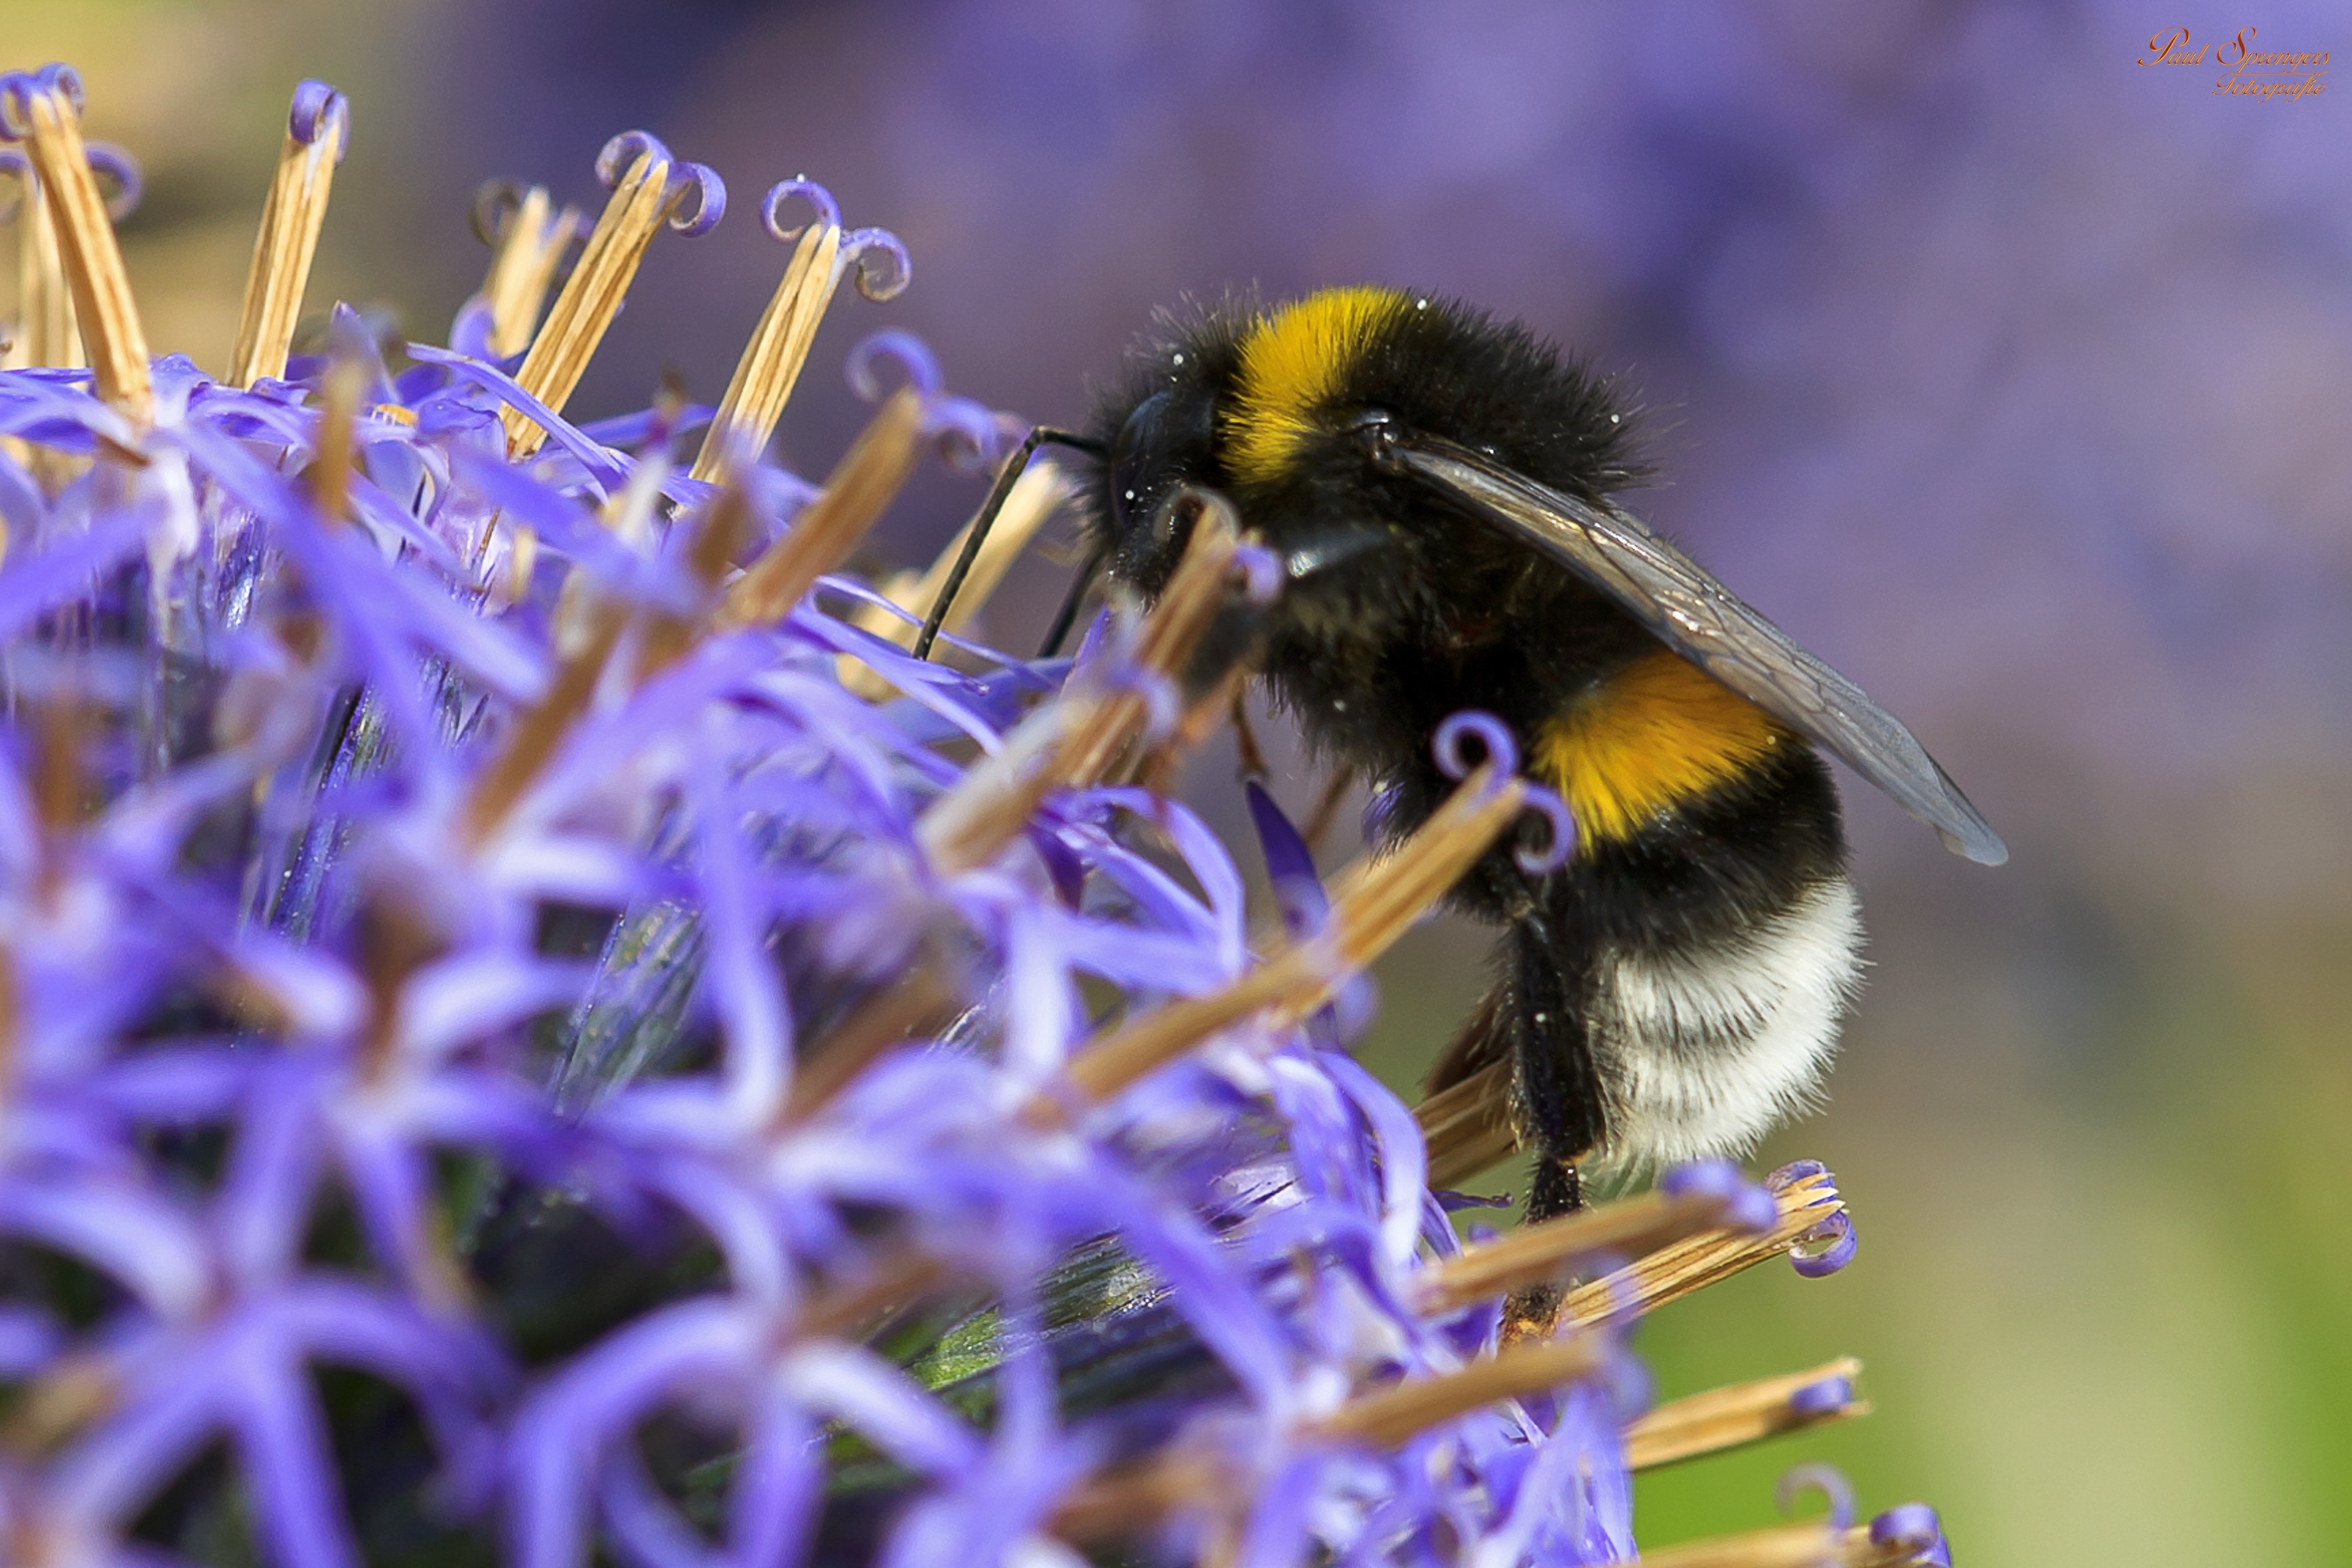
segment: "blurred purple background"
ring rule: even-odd
[[[152,194],[125,237],[158,344],[223,361],[284,97],[300,74],[329,76],[352,96],[354,133],[312,295],[385,303],[436,340],[484,266],[463,216],[478,181],[514,174],[593,202],[590,162],[608,133],[642,124],[729,178],[738,211],[708,239],[663,239],[572,405],[592,414],[638,405],[667,366],[714,398],[784,260],[751,216],[768,183],[804,172],[912,247],[914,286],[887,306],[843,296],[778,441],[789,462],[821,474],[864,416],[837,379],[846,346],[884,323],[920,332],[959,391],[1038,419],[1072,421],[1155,305],[1251,282],[1276,297],[1334,282],[1391,282],[1469,295],[1622,371],[1643,397],[1664,482],[1636,505],[1915,727],[2011,839],[2010,868],[1970,868],[1860,786],[1847,791],[1877,964],[1826,1115],[1780,1137],[1767,1154],[1828,1157],[1853,1194],[1866,1249],[1849,1274],[1818,1286],[1759,1276],[1649,1331],[1665,1394],[1858,1351],[1881,1412],[1865,1424],[1647,1485],[1645,1541],[1763,1521],[1776,1470],[1814,1455],[1845,1465],[1873,1504],[1917,1494],[1941,1504],[1963,1562],[2319,1564],[2352,1535],[2352,1232],[2337,1205],[2352,1116],[2352,79],[2293,102],[2215,95],[2224,65],[2140,67],[2155,34],[2308,51],[2352,44],[2352,14],[2320,5],[2032,4],[1235,4],[413,0],[370,6],[11,0],[15,64],[73,58],[89,79],[92,124],[147,161]],[[1406,1082],[1475,988],[1478,935],[1438,927],[1389,963],[1375,1060]],[[899,564],[925,561],[978,496],[976,481],[937,474],[893,510],[877,551]],[[990,616],[1008,645],[1027,644],[1062,581],[1043,561],[1016,574]],[[1228,753],[1194,766],[1191,792],[1221,825],[1241,822]]]

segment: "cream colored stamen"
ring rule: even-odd
[[[339,99],[324,114],[315,139],[306,144],[289,129],[283,142],[257,235],[226,379],[228,385],[249,388],[257,379],[283,377],[338,163],[345,147],[348,118]]]
[[[653,238],[667,219],[670,194],[667,184],[674,164],[644,151],[617,183],[572,273],[556,300],[516,375],[519,385],[560,415],[619,309]],[[545,441],[546,432],[520,410],[509,405],[501,415],[510,459],[529,457]]]
[[[1900,1568],[1915,1554],[1900,1542],[1883,1546],[1872,1541],[1867,1526],[1839,1527],[1826,1521],[1811,1521],[1643,1552],[1640,1560],[1645,1568]]]
[[[1334,1444],[1391,1449],[1429,1427],[1498,1402],[1544,1393],[1592,1375],[1603,1363],[1605,1352],[1597,1336],[1579,1336],[1512,1350],[1437,1375],[1387,1385],[1357,1394],[1333,1413],[1304,1428],[1303,1437]],[[1229,1460],[1203,1453],[1175,1453],[1147,1459],[1097,1478],[1073,1494],[1055,1513],[1055,1531],[1072,1542],[1097,1542],[1136,1536],[1159,1521],[1189,1507],[1234,1513],[1247,1506],[1249,1481]]]
[[[1068,476],[1048,460],[1034,461],[1010,491],[961,589],[942,630],[958,635],[970,626],[1015,561],[1045,523],[1075,492]],[[944,586],[973,526],[967,521],[923,574],[899,573],[881,587],[884,597],[917,617],[927,612]],[[920,626],[870,604],[853,611],[852,624],[900,647],[911,648]],[[850,689],[870,700],[883,700],[895,689],[887,679],[849,656],[842,656],[839,672]]]
[[[1780,1217],[1769,1230],[1758,1234],[1732,1228],[1713,1229],[1664,1247],[1616,1272],[1571,1291],[1561,1303],[1559,1321],[1584,1324],[1642,1314],[1793,1249],[1812,1228],[1846,1206],[1828,1173],[1816,1173],[1774,1194]]]
[[[15,169],[22,190],[17,209],[20,314],[10,363],[38,368],[69,368],[83,365],[85,357],[55,226],[43,195],[39,178],[27,159]]]
[[[26,86],[16,102],[24,124],[10,127],[23,135],[52,220],[84,340],[90,355],[98,395],[142,430],[152,423],[154,400],[147,344],[110,221],[89,164],[78,107],[62,86]]]
[[[790,527],[731,586],[718,616],[719,629],[772,624],[788,615],[824,574],[836,568],[904,485],[919,453],[923,410],[921,395],[910,387],[894,393],[829,478],[824,491],[794,518]]]
[[[529,347],[562,258],[581,227],[582,214],[570,205],[556,212],[548,190],[535,185],[523,194],[497,238],[493,258],[481,293],[491,312],[490,348],[499,358],[510,358]]]
[[[691,471],[692,479],[714,479],[731,447],[756,455],[766,447],[803,368],[816,331],[843,275],[840,253],[843,232],[837,225],[817,221],[801,232],[784,275],[743,352]]]
[[[1313,1010],[1402,935],[1487,850],[1523,809],[1527,787],[1516,779],[1496,780],[1490,764],[1475,771],[1426,823],[1391,854],[1342,876],[1325,930],[1311,940],[1286,946],[1219,993],[1171,1002],[1085,1049],[1070,1062],[1066,1077],[1070,1089],[1086,1100],[1101,1101],[1219,1031],[1259,1013],[1270,1013],[1277,1022],[1294,1022]]]
[[[1606,1356],[1598,1335],[1578,1335],[1507,1350],[1439,1376],[1395,1384],[1355,1397],[1316,1426],[1318,1434],[1331,1440],[1392,1447],[1428,1427],[1500,1401],[1547,1392],[1589,1376],[1600,1369]]]
[[[1510,1110],[1511,1068],[1509,1062],[1496,1062],[1420,1102],[1413,1110],[1427,1142],[1428,1181],[1433,1188],[1453,1188],[1507,1157],[1518,1146]]]
[[[1849,1397],[1832,1407],[1801,1411],[1792,1407],[1791,1398],[1801,1390],[1842,1378],[1849,1384],[1861,1373],[1861,1363],[1844,1357],[1809,1370],[1716,1389],[1661,1405],[1632,1424],[1624,1432],[1626,1464],[1634,1470],[1654,1468],[1746,1446],[1776,1436],[1868,1415],[1870,1404]]]
[[[1656,1191],[1519,1227],[1428,1268],[1416,1281],[1415,1304],[1424,1313],[1437,1315],[1553,1280],[1567,1263],[1604,1252],[1625,1256],[1645,1252],[1714,1226],[1725,1208],[1721,1198],[1707,1194],[1674,1195]]]
[[[1042,800],[1055,789],[1095,784],[1124,752],[1150,716],[1150,702],[1141,693],[1123,686],[1066,692],[1031,714],[1007,736],[997,752],[966,773],[955,786],[931,805],[918,821],[918,840],[934,867],[945,876],[984,865],[1019,832]],[[1197,644],[1226,595],[1238,540],[1231,508],[1220,500],[1209,497],[1170,584],[1139,630],[1131,658],[1143,679],[1171,679]]]

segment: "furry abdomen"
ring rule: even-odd
[[[1594,1064],[1606,1098],[1606,1134],[1594,1166],[1607,1172],[1638,1172],[1699,1158],[1744,1154],[1778,1122],[1817,1105],[1843,1016],[1859,986],[1863,932],[1852,883],[1840,877],[1815,884],[1787,908],[1736,936],[1673,948],[1653,943],[1608,950],[1594,968],[1587,1020]]]

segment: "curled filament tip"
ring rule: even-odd
[[[36,72],[13,72],[0,75],[0,138],[12,141],[26,139],[31,133],[30,99],[60,89],[79,113],[86,100],[79,74],[69,66],[55,62]]]
[[[1851,1380],[1843,1376],[1832,1376],[1799,1387],[1788,1396],[1788,1408],[1794,1415],[1808,1416],[1825,1415],[1843,1409],[1853,1398]]]
[[[935,439],[945,462],[961,472],[994,467],[1015,441],[1003,417],[976,402],[961,397],[933,395],[926,400],[922,433]],[[1016,424],[1013,431],[1026,431]]]
[[[1833,1274],[1847,1265],[1857,1252],[1858,1239],[1849,1215],[1842,1210],[1829,1215],[1804,1234],[1789,1254],[1795,1271],[1804,1278],[1816,1279]]]
[[[614,189],[641,156],[650,156],[656,163],[674,164],[677,161],[664,142],[649,132],[640,130],[632,130],[614,136],[601,149],[594,164],[596,178],[608,189]]]
[[[68,67],[54,63],[37,72],[10,72],[0,76],[0,137],[11,141],[24,140],[31,134],[30,99],[62,86],[79,110],[83,100],[79,76]]]
[[[348,100],[331,85],[315,79],[305,79],[295,90],[289,117],[289,134],[304,145],[315,144],[331,125],[340,132],[335,158],[339,164],[349,148]]]
[[[1840,1471],[1827,1465],[1811,1464],[1796,1467],[1783,1475],[1775,1490],[1776,1505],[1785,1513],[1791,1511],[1799,1497],[1807,1490],[1819,1493],[1829,1505],[1828,1520],[1835,1529],[1843,1530],[1851,1527],[1855,1507],[1851,1485]]]
[[[1493,762],[1497,774],[1509,774],[1517,770],[1518,758],[1516,743],[1508,728],[1496,717],[1478,710],[1467,710],[1453,714],[1441,723],[1434,736],[1433,749],[1437,766],[1449,779],[1461,780],[1481,763]],[[1482,749],[1477,755],[1465,754],[1463,742],[1474,738]]]
[[[520,183],[509,178],[494,178],[483,183],[476,191],[469,211],[469,226],[476,238],[483,244],[495,248],[503,238],[507,226],[524,199],[524,188]]]
[[[1922,1565],[1936,1564],[1948,1568],[1950,1552],[1935,1510],[1924,1503],[1906,1503],[1874,1516],[1869,1524],[1869,1537],[1874,1547],[1903,1552],[1905,1562]]]
[[[137,162],[123,149],[107,142],[90,142],[87,148],[89,167],[113,188],[106,199],[106,209],[110,218],[119,221],[135,209],[144,188]]]
[[[1235,549],[1232,563],[1242,574],[1244,596],[1251,605],[1261,607],[1273,604],[1280,596],[1286,576],[1282,560],[1272,552],[1259,545],[1244,543]]]
[[[877,302],[892,299],[903,292],[911,279],[911,258],[903,242],[893,232],[878,227],[866,227],[849,232],[842,239],[839,263],[845,267],[854,265],[856,287],[863,297]]]
[[[887,359],[898,364],[905,373],[906,382],[927,398],[936,397],[942,388],[942,379],[935,358],[919,338],[902,329],[887,329],[869,335],[850,350],[845,370],[850,386],[858,396],[869,402],[880,401],[884,384],[877,374],[878,360]]]
[[[804,226],[785,228],[780,221],[781,209],[785,203],[797,198],[814,209],[824,226],[839,229],[843,223],[837,201],[823,184],[801,177],[780,182],[770,188],[762,200],[761,218],[763,227],[777,240],[789,243],[798,238]]]
[[[1564,800],[1550,790],[1532,784],[1528,786],[1525,804],[1529,814],[1542,818],[1547,827],[1544,838],[1539,845],[1515,847],[1512,859],[1528,875],[1544,875],[1567,863],[1576,848],[1578,836],[1573,814]]]
[[[87,108],[84,86],[77,69],[71,66],[61,62],[52,62],[33,75],[34,91],[60,91],[69,100],[78,114]]]
[[[709,232],[723,217],[728,198],[724,183],[715,171],[702,163],[690,162],[674,165],[664,195],[672,230],[692,238]]]

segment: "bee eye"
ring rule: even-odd
[[[1205,389],[1165,388],[1142,401],[1126,419],[1112,447],[1108,461],[1109,501],[1112,519],[1120,536],[1133,534],[1145,521],[1156,519],[1168,497],[1184,483],[1214,483],[1216,399]]]
[[[1109,470],[1112,515],[1120,533],[1126,532],[1139,506],[1149,507],[1153,475],[1148,471],[1157,455],[1156,432],[1171,396],[1163,391],[1145,400],[1126,420],[1113,447]]]

